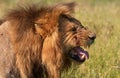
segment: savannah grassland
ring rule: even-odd
[[[76,12],[74,16],[81,21],[83,25],[88,27],[88,28],[92,30],[96,33],[97,37],[94,44],[89,48],[87,50],[89,51],[90,57],[88,61],[87,61],[83,64],[78,66],[74,65],[67,71],[69,72],[63,72],[62,77],[63,78],[120,78],[120,0],[73,0],[75,1],[79,4],[77,7]],[[13,7],[14,4],[18,3],[31,2],[41,2],[38,0],[0,0],[0,17],[3,17],[4,13],[6,12],[8,8]],[[72,0],[40,0],[43,2],[47,4],[52,4],[58,2],[65,2],[74,1]]]

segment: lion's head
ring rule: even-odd
[[[74,3],[67,3],[69,4],[64,4],[60,5],[62,4],[53,7],[45,12],[39,20],[38,18],[36,22],[35,20],[35,24],[37,32],[38,33],[41,35],[43,35],[43,38],[46,38],[45,41],[47,42],[45,43],[46,45],[45,47],[49,45],[52,46],[52,43],[55,43],[53,48],[55,48],[55,45],[57,45],[62,48],[63,52],[66,56],[66,57],[68,56],[73,59],[79,62],[84,62],[87,58],[88,60],[89,56],[88,52],[83,49],[82,47],[89,47],[94,41],[96,37],[95,33],[94,33],[88,29],[89,28],[83,26],[80,21],[73,17],[73,16],[70,14],[74,12],[74,8],[76,4]],[[51,40],[50,40],[50,44],[49,41],[47,39],[52,39],[53,37],[53,41]],[[63,46],[60,46],[59,46],[60,44],[61,45]]]
[[[73,17],[68,15],[62,15],[59,22],[60,22],[60,31],[62,35],[63,44],[65,45],[64,48],[64,49],[71,58],[79,62],[84,62],[87,58],[88,60],[89,56],[88,52],[83,49],[82,47],[89,47],[94,41],[94,40],[96,37],[95,33],[94,33],[87,28],[83,26],[80,22],[81,21],[79,21]]]

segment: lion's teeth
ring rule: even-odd
[[[83,54],[81,58],[84,59],[85,55]]]

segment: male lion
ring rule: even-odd
[[[4,20],[5,20],[0,27],[0,78],[45,78],[43,77],[50,78],[60,78],[61,72],[62,71],[67,68],[71,65],[71,60],[74,60],[80,63],[82,63],[87,59],[89,58],[88,52],[81,48],[81,46],[87,47],[88,46],[93,42],[96,36],[96,35],[87,28],[84,27],[78,20],[71,16],[71,14],[74,10],[75,4],[74,2],[70,2],[72,3],[60,4],[49,7],[41,7],[37,5],[33,5],[25,6],[14,9],[9,12]]]

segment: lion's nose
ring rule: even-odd
[[[87,36],[90,38],[88,39],[95,40],[96,36],[96,34],[95,33],[91,33]]]

